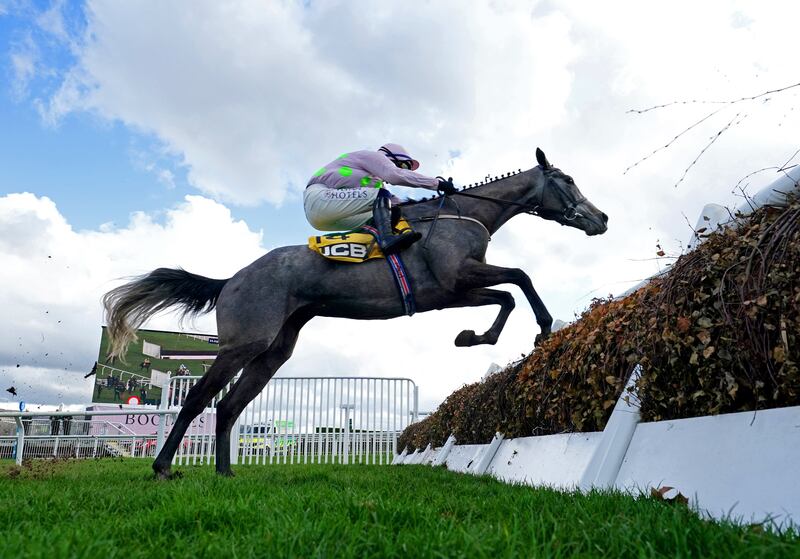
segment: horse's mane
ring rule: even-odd
[[[488,176],[482,181],[469,184],[469,185],[458,190],[458,192],[464,192],[473,190],[508,178],[524,172],[520,169],[516,171],[508,172],[492,178]],[[410,207],[426,203],[440,199],[443,196],[437,193],[428,197],[424,197],[418,200],[409,200],[396,205],[399,207]]]

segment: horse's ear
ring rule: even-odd
[[[548,169],[552,166],[547,159],[545,154],[541,149],[537,147],[536,152],[536,157],[538,163],[542,169]]]

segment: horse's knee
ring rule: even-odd
[[[510,312],[515,308],[516,302],[512,294],[507,292],[503,292],[500,303],[503,308]]]
[[[526,284],[532,287],[532,283],[530,278],[527,273],[523,270],[518,268],[510,269],[510,278],[511,282],[521,286]]]

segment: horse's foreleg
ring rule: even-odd
[[[165,479],[170,477],[171,462],[190,424],[205,408],[216,394],[225,386],[241,367],[249,361],[257,350],[250,345],[232,350],[222,350],[209,370],[189,391],[182,408],[162,448],[154,462],[153,469],[158,478]]]
[[[511,312],[515,306],[514,298],[510,293],[492,289],[480,288],[469,291],[451,305],[451,307],[469,307],[491,305],[495,304],[500,306],[500,310],[492,326],[484,334],[478,335],[472,330],[465,330],[458,334],[455,340],[455,346],[465,347],[483,344],[495,344]]]
[[[217,407],[216,440],[216,470],[219,475],[232,476],[230,453],[230,444],[231,430],[236,420],[245,408],[263,389],[275,373],[292,354],[300,329],[308,319],[295,314],[284,326],[269,349],[256,357],[244,368],[242,376],[227,395],[219,403]],[[238,437],[238,433],[232,435]]]
[[[550,334],[552,323],[552,318],[538,294],[534,288],[528,275],[521,269],[499,267],[475,261],[472,261],[459,270],[459,278],[456,284],[456,289],[471,289],[477,287],[485,287],[507,283],[517,285],[524,293],[534,313],[537,322],[542,332],[535,338],[536,345]]]

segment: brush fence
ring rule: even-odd
[[[639,424],[638,402],[632,387],[641,370],[637,367],[603,432],[562,434],[504,440],[499,432],[490,443],[481,445],[457,445],[452,435],[441,448],[429,448],[409,454],[405,451],[394,459],[393,464],[417,464],[442,465],[453,471],[491,475],[505,481],[568,489],[616,489],[635,494],[649,494],[652,488],[674,487],[664,495],[669,499],[678,492],[689,498],[690,504],[701,512],[715,518],[729,518],[745,522],[766,522],[778,527],[800,524],[800,407],[795,407]],[[734,211],[745,216],[765,205],[785,205],[786,197],[800,189],[800,166],[781,170],[778,179],[762,189]],[[710,203],[702,211],[687,249],[692,249],[703,241],[705,232],[736,224],[729,209]],[[646,284],[646,280],[622,294],[626,295]]]

